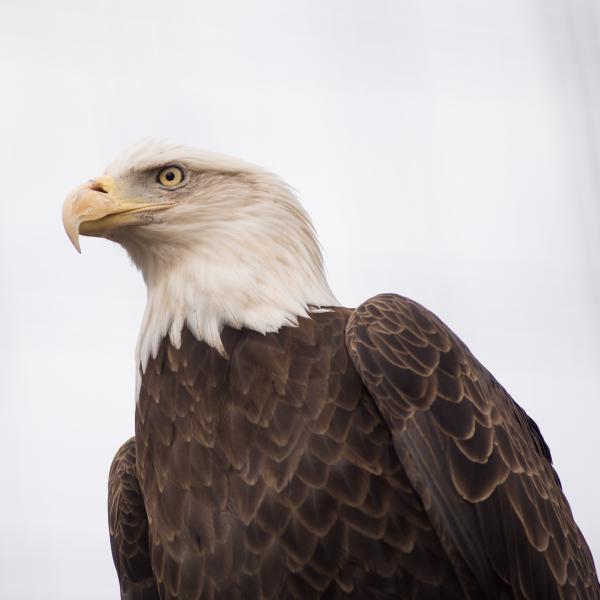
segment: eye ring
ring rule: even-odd
[[[157,174],[156,179],[157,183],[158,183],[165,188],[173,188],[180,185],[185,179],[185,175],[183,169],[176,165],[170,165],[160,169]]]

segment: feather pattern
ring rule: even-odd
[[[142,496],[139,488],[136,465],[135,439],[131,438],[118,451],[111,466],[109,477],[109,530],[112,553],[119,580],[122,600],[160,600],[154,580],[150,560],[148,540],[148,521]]]
[[[592,557],[583,537],[576,525],[552,464],[550,452],[536,425],[450,330],[433,314],[411,300],[392,294],[378,296],[361,305],[350,318],[347,331],[348,348],[359,373],[392,433],[397,454],[412,484],[423,500],[430,518],[457,573],[470,573],[477,585],[471,591],[472,597],[557,598],[599,598],[600,594]]]
[[[184,328],[179,348],[165,338],[143,374],[136,420],[137,481],[147,516],[149,554],[144,555],[160,600],[243,598],[600,598],[591,554],[574,521],[550,462],[550,453],[535,424],[441,322],[422,307],[399,296],[387,295],[370,300],[355,311],[338,308],[297,320],[299,325],[264,335],[226,327],[221,334],[227,358]],[[127,587],[138,583],[123,571],[119,546],[114,558],[126,599]],[[113,483],[110,507],[115,506]]]
[[[462,597],[461,589],[422,504],[395,455],[391,434],[365,389],[347,354],[344,332],[350,310],[338,309],[299,319],[299,324],[265,336],[248,330],[223,329],[222,339],[229,359],[184,329],[180,349],[164,338],[156,357],[149,360],[141,385],[136,427],[137,471],[149,523],[150,563],[160,600],[214,598],[392,598],[400,591],[405,598],[433,598]]]

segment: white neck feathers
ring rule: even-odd
[[[306,316],[312,308],[339,305],[326,282],[320,249],[310,221],[290,190],[281,180],[268,173],[259,172],[215,177],[198,188],[194,201],[165,216],[165,221],[142,228],[121,241],[142,273],[147,285],[147,303],[137,347],[136,362],[145,370],[149,357],[157,354],[161,341],[168,335],[172,344],[179,348],[183,327],[187,326],[195,337],[224,353],[221,338],[222,327],[246,328],[263,333],[274,332],[286,325],[296,325],[298,317]]]

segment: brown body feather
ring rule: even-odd
[[[190,600],[232,598],[600,598],[591,553],[572,517],[550,461],[548,449],[535,425],[455,336],[432,313],[398,295],[373,298],[355,311],[335,309],[266,335],[226,328],[222,336],[228,359],[184,330],[179,350],[165,340],[143,375],[136,418],[136,437],[120,450],[111,469],[109,492],[111,541],[123,599]]]

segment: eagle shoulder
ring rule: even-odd
[[[443,545],[462,582],[475,581],[469,595],[500,598],[514,595],[525,598],[600,597],[597,578],[591,553],[575,522],[552,465],[549,449],[535,424],[453,332],[432,313],[414,301],[394,294],[383,294],[370,299],[357,308],[351,316],[346,331],[346,343],[353,363],[392,432],[396,453],[424,504]]]

